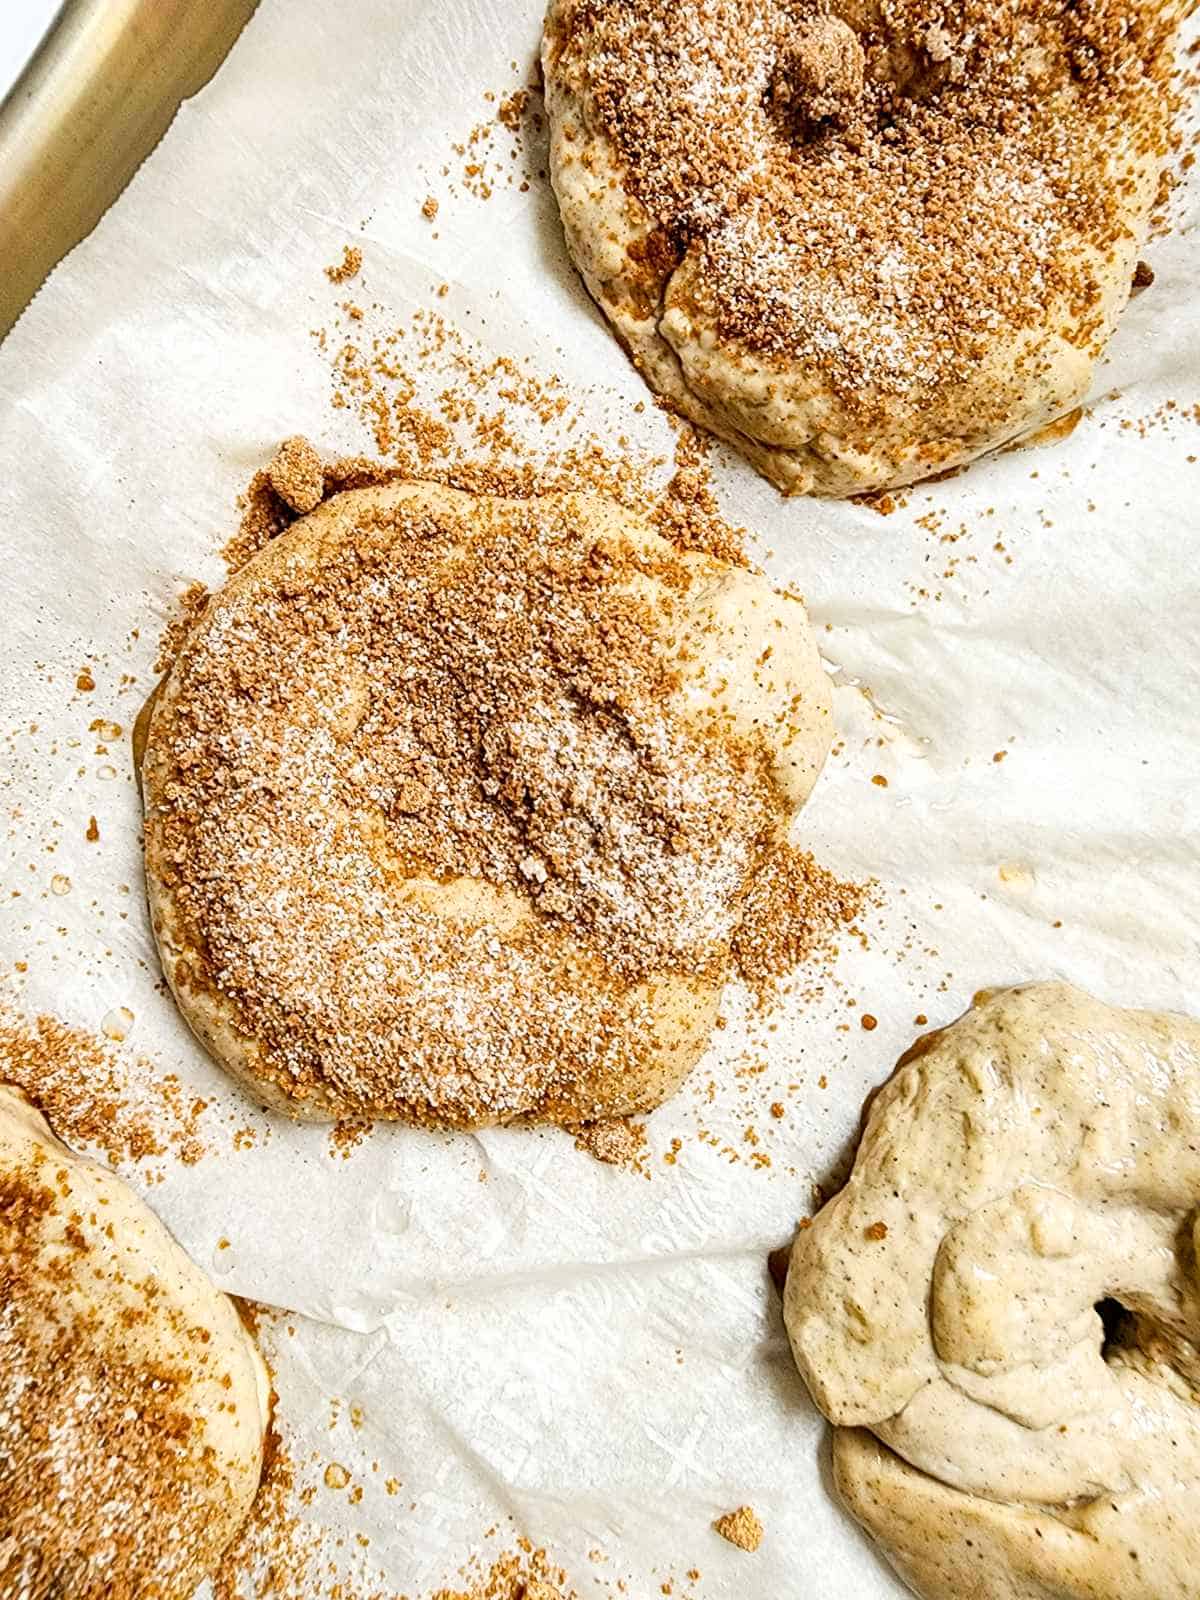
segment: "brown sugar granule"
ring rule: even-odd
[[[296,513],[303,514],[315,509],[321,502],[324,495],[324,470],[320,455],[306,438],[297,434],[283,441],[266,471],[268,480],[278,496]]]
[[[876,1017],[869,1013],[863,1013],[860,1019],[860,1025],[866,1031],[873,1031],[878,1025]]]
[[[888,1227],[883,1221],[877,1221],[865,1228],[865,1236],[869,1241],[880,1242],[888,1237]]]
[[[332,1124],[329,1135],[329,1149],[331,1155],[347,1159],[369,1137],[373,1130],[373,1124],[369,1122],[342,1120]]]
[[[689,427],[681,427],[678,432],[675,453],[675,471],[652,510],[651,519],[657,531],[680,549],[700,550],[736,565],[745,565],[745,529],[731,527],[721,515],[713,487],[710,466],[711,439]]]
[[[85,837],[88,842],[98,842],[100,835],[97,819],[94,815],[89,817],[85,833]]]
[[[569,1130],[574,1134],[576,1147],[603,1163],[642,1173],[646,1172],[646,1150],[647,1136],[645,1123],[628,1118],[622,1118],[575,1127]]]
[[[78,675],[76,681],[76,688],[81,692],[90,692],[94,690],[96,686],[94,677],[89,669],[85,668]]]
[[[1132,286],[1134,290],[1142,290],[1152,285],[1155,280],[1155,273],[1150,264],[1143,260],[1138,260],[1132,280]]]
[[[342,284],[355,278],[361,269],[363,258],[361,248],[347,244],[343,249],[343,255],[340,263],[325,267],[325,274],[333,284]]]
[[[432,221],[437,217],[439,210],[439,203],[436,197],[429,195],[424,201],[421,208],[421,214],[428,220]]]
[[[751,1507],[745,1505],[718,1518],[713,1524],[714,1529],[728,1542],[745,1551],[753,1553],[760,1547],[764,1534],[764,1529],[757,1515]]]

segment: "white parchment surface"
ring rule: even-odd
[[[580,413],[636,453],[670,453],[672,437],[570,270],[547,184],[500,184],[486,203],[465,192],[452,146],[496,111],[484,98],[528,81],[539,38],[539,0],[266,0],[212,86],[187,106],[121,201],[57,272],[0,350],[0,802],[0,999],[93,1032],[119,1006],[134,1014],[127,1047],[213,1104],[216,1123],[255,1131],[189,1168],[167,1158],[148,1199],[224,1288],[297,1313],[272,1348],[289,1428],[366,1485],[360,1504],[322,1488],[308,1515],[371,1538],[367,1568],[414,1596],[446,1581],[503,1516],[557,1553],[584,1595],[619,1577],[643,1600],[666,1579],[706,1600],[860,1600],[901,1590],[830,1497],[822,1427],[792,1367],[765,1264],[852,1141],[863,1096],[914,1037],[916,1015],[947,1022],[984,986],[1062,975],[1120,1003],[1197,1009],[1200,793],[1198,724],[1200,472],[1200,246],[1196,192],[1176,194],[1174,231],[1147,247],[1157,282],[1132,302],[1083,422],[1066,442],[1004,457],[911,494],[890,517],[858,505],[784,501],[729,452],[713,467],[726,514],[756,531],[769,573],[805,592],[833,678],[841,743],[801,821],[801,839],[843,877],[877,876],[885,895],[866,949],[847,947],[823,996],[751,1021],[732,994],[727,1028],[685,1092],[650,1119],[651,1180],[598,1165],[556,1131],[445,1137],[382,1127],[343,1160],[326,1135],[259,1114],[204,1056],[162,994],[141,896],[139,808],[127,741],[98,745],[95,718],[132,725],[175,594],[193,578],[218,584],[236,496],[284,435],[303,431],[331,454],[372,448],[354,414],[330,408],[330,358],[310,336],[347,292],[393,322],[432,304],[483,348],[564,378]],[[711,1533],[713,1517],[749,1501],[767,1536],[751,1557]],[[361,278],[338,292],[322,272],[351,241],[364,251]],[[730,1065],[749,1048],[767,1068],[749,1085]],[[761,1127],[770,1167],[751,1163],[746,1126]],[[436,228],[419,215],[428,193],[441,199]],[[74,687],[87,663],[96,689]]]

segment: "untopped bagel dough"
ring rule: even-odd
[[[708,1041],[745,890],[782,841],[817,776],[830,742],[830,692],[800,603],[751,573],[700,553],[679,553],[630,512],[592,495],[503,500],[410,481],[343,492],[294,525],[238,573],[194,625],[152,709],[143,766],[149,896],[162,965],[185,1017],[217,1058],[270,1106],[307,1118],[395,1118],[455,1127],[528,1119],[587,1122],[652,1107],[677,1087]]]
[[[551,173],[572,260],[648,382],[677,410],[734,444],[784,492],[844,495],[914,482],[1041,429],[1078,405],[1129,292],[1168,144],[1173,29],[1188,0],[783,0],[550,0],[542,56],[551,133]]]
[[[925,1600],[1195,1600],[1200,1569],[1200,1223],[1200,1023],[1185,1017],[1114,1009],[1063,983],[1043,983],[992,994],[952,1026],[919,1039],[870,1106],[851,1178],[794,1242],[785,1294],[785,1318],[796,1361],[818,1406],[834,1424],[835,1479],[844,1502]]]
[[[265,1368],[232,1303],[214,1288],[142,1202],[115,1175],[68,1152],[21,1093],[0,1085],[0,1595],[23,1600],[184,1600],[209,1573],[243,1521],[258,1488],[270,1390]]]

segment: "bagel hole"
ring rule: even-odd
[[[1114,1298],[1107,1297],[1095,1303],[1094,1308],[1100,1318],[1103,1331],[1101,1350],[1102,1357],[1107,1361],[1116,1350],[1127,1349],[1133,1342],[1135,1319],[1134,1314]]]

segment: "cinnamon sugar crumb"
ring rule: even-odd
[[[191,629],[203,612],[209,597],[209,591],[203,583],[194,580],[177,597],[175,615],[168,620],[159,644],[154,670],[159,673],[165,672],[170,666]]]
[[[718,1518],[713,1524],[715,1531],[728,1542],[747,1552],[755,1552],[760,1547],[764,1534],[763,1525],[751,1506],[745,1505]]]
[[[299,514],[304,514],[316,508],[324,497],[324,470],[320,455],[305,437],[297,435],[283,441],[266,470],[267,478],[275,492],[289,508]]]
[[[71,1027],[46,1014],[28,1021],[0,1008],[0,1081],[22,1090],[45,1115],[54,1132],[68,1144],[99,1150],[111,1166],[161,1157],[171,1151],[186,1164],[192,1164],[205,1152],[198,1136],[206,1102],[187,1100],[179,1077],[119,1052],[108,1042]]]
[[[342,284],[355,278],[361,269],[363,258],[361,249],[356,246],[345,245],[341,262],[335,265],[325,266],[325,274],[333,284]]]
[[[645,1124],[629,1118],[623,1118],[573,1127],[569,1131],[575,1134],[575,1146],[604,1164],[615,1165],[649,1176],[646,1160],[647,1133]]]
[[[835,953],[838,936],[852,930],[855,920],[878,899],[878,885],[847,883],[819,864],[809,852],[787,845],[776,852],[767,867],[753,878],[743,897],[742,920],[734,940],[735,965],[740,976],[764,1001],[787,973],[817,955]]]

